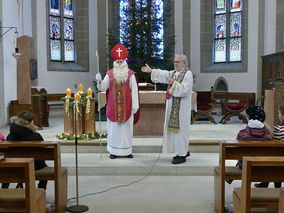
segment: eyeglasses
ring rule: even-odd
[[[185,61],[183,61],[174,61],[174,63],[181,63]]]

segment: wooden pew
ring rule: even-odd
[[[235,188],[233,194],[233,199],[234,213],[241,213],[260,212],[273,212],[274,209],[276,213],[279,206],[279,202],[280,188],[251,188],[251,182],[280,182],[284,181],[284,157],[276,156],[270,156],[268,157],[244,157],[243,160],[242,179],[242,183],[241,188]]]
[[[16,182],[20,182],[25,183],[25,189],[0,189],[0,212],[17,212],[40,213],[46,213],[46,192],[42,189],[36,189],[35,184],[35,179],[34,160],[31,158],[6,158],[0,162],[0,182],[11,183]]]
[[[281,188],[280,191],[279,202],[279,206],[278,213],[284,213],[284,188]]]
[[[221,213],[219,212],[225,213],[225,180],[241,180],[241,170],[234,166],[226,166],[226,160],[241,160],[245,156],[284,156],[284,142],[279,140],[272,140],[270,141],[221,141],[219,146],[220,150],[219,159],[219,166],[214,168],[214,204],[216,212]]]
[[[17,141],[7,141],[0,143],[0,152],[5,153],[7,157],[32,157],[36,160],[45,160],[49,161],[49,160],[54,162],[54,167],[47,167],[40,170],[35,171],[35,176],[36,180],[41,180],[54,181],[55,203],[55,213],[64,212],[67,206],[67,170],[65,167],[61,167],[61,163],[60,142],[56,141],[25,141],[21,142]]]

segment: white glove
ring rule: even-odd
[[[96,80],[97,82],[102,80],[102,77],[100,73],[98,72],[96,75]]]

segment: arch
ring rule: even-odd
[[[214,84],[214,91],[227,92],[229,90],[227,81],[226,80],[224,77],[220,77],[218,78],[217,78]]]

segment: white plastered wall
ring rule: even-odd
[[[191,55],[190,59],[191,69],[194,74],[196,74],[196,80],[194,86],[194,90],[199,91],[210,90],[211,86],[214,86],[215,81],[220,77],[224,77],[227,81],[230,92],[257,92],[258,52],[258,16],[259,0],[249,0],[248,3],[248,41],[248,57],[247,72],[243,73],[200,73],[200,7],[200,1],[196,1],[192,0],[191,3],[191,37],[190,35],[191,41]]]
[[[3,43],[3,49],[1,50],[3,53],[3,85],[3,89],[4,87],[2,102],[4,99],[4,104],[0,104],[1,110],[0,126],[5,126],[8,122],[8,107],[11,100],[17,100],[17,70],[16,59],[12,55],[15,49],[15,31],[16,30],[12,29],[1,38]],[[31,36],[32,29],[31,26],[31,0],[19,1],[15,0],[2,1],[2,15],[1,19],[3,27],[17,27],[18,33],[18,37],[25,35]],[[3,29],[3,33],[8,29]]]
[[[96,13],[93,11],[96,11],[96,0],[89,0],[89,41],[89,45],[90,53],[89,57],[90,61],[89,68],[89,72],[71,72],[47,71],[47,47],[47,39],[48,32],[46,16],[47,17],[46,1],[37,1],[37,42],[38,76],[38,86],[42,86],[46,87],[48,93],[61,93],[65,92],[67,88],[71,88],[72,92],[74,89],[74,84],[82,83],[84,86],[84,91],[90,87],[92,88],[92,84],[95,79],[96,67],[96,55],[95,55],[97,35]]]

